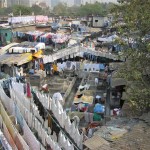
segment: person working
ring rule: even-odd
[[[95,78],[95,86],[99,85],[97,84],[99,83],[98,78]]]

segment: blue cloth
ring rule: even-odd
[[[16,105],[15,107],[15,113],[17,120],[17,121],[20,125],[23,129],[23,118],[18,107]]]
[[[34,74],[34,69],[30,69],[29,72],[29,74]]]
[[[104,70],[105,68],[104,64],[99,64],[99,66],[100,70]]]
[[[94,109],[94,113],[103,113],[104,111],[104,106],[98,103],[98,104],[95,105]]]

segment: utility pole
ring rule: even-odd
[[[19,12],[20,12],[20,17],[22,14],[21,9]]]
[[[11,13],[7,15],[11,18],[10,22],[11,20],[10,25],[10,26],[12,38],[11,43],[13,40],[13,13]]]

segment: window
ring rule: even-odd
[[[98,20],[95,20],[95,22],[98,22]]]
[[[7,33],[5,33],[5,36],[7,36]]]

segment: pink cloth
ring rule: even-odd
[[[46,16],[38,15],[40,16],[36,16],[36,22],[41,23],[49,22],[48,21],[48,17]]]

